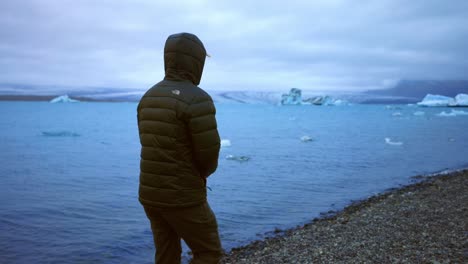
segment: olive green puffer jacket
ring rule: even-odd
[[[141,147],[139,199],[143,205],[158,207],[185,207],[199,204],[206,201],[206,178],[217,169],[220,142],[215,115],[216,111],[211,97],[197,86],[200,82],[206,55],[205,49],[201,41],[194,35],[185,33],[168,36],[164,50],[165,72],[165,78],[146,92],[138,105],[138,124]]]

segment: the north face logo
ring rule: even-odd
[[[172,93],[176,95],[179,95],[180,93],[180,91],[178,90],[172,90]]]

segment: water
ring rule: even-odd
[[[412,175],[423,174],[445,169],[465,167],[468,154],[468,116],[442,117],[435,115],[449,109],[442,108],[419,108],[404,106],[397,110],[390,110],[381,105],[360,105],[337,107],[280,107],[269,105],[234,105],[222,104],[217,106],[219,130],[222,138],[231,140],[232,145],[221,150],[218,171],[209,178],[209,200],[218,220],[224,249],[228,249],[262,237],[267,232],[303,224],[325,211],[342,208],[352,200],[361,199],[389,188],[409,183]],[[152,263],[153,246],[149,223],[137,199],[139,164],[139,144],[136,120],[136,103],[98,103],[54,104],[38,102],[0,102],[0,257],[2,263]],[[240,162],[224,158],[229,155],[250,157],[248,161]],[[384,138],[390,138],[392,142],[402,142],[402,145],[388,145]],[[302,136],[310,136],[314,141],[302,142]]]

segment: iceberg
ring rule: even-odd
[[[433,107],[468,107],[468,94],[459,94],[455,96],[455,98],[439,95],[438,95],[429,94],[424,97],[422,101],[417,103],[418,106]]]
[[[313,97],[303,100],[303,104],[321,105],[330,106],[346,105],[349,103],[345,100],[331,98],[333,97],[326,95],[324,96],[317,96]]]
[[[324,105],[329,106],[336,105],[349,105],[348,101],[340,99],[335,99],[330,96],[326,95],[320,95],[309,98],[302,100],[302,91],[297,88],[292,88],[288,94],[282,94],[281,98],[280,105]]]
[[[305,100],[304,101],[304,102],[309,103],[315,105],[326,105],[330,103],[331,102],[331,98],[328,96],[314,96],[316,97],[309,98]]]
[[[440,95],[427,94],[423,99],[422,101],[417,103],[418,106],[433,107],[444,107],[455,104],[455,102],[454,98],[449,97]]]
[[[50,102],[51,103],[72,103],[79,102],[78,100],[72,99],[67,95],[63,95],[52,99]]]
[[[281,105],[301,105],[302,103],[302,92],[300,89],[296,88],[292,88],[288,94],[283,94],[281,98]]]
[[[417,111],[413,113],[413,115],[418,116],[424,116],[425,114],[425,112],[421,111]]]
[[[222,139],[220,142],[221,147],[230,147],[231,145],[231,141],[227,139]]]
[[[395,112],[391,114],[393,115],[391,116],[397,117],[401,117],[403,114],[400,112]]]
[[[395,146],[399,146],[403,145],[403,142],[399,142],[393,141],[389,138],[385,138],[386,145],[387,144]]]
[[[466,106],[464,107],[468,106],[468,94],[458,94],[455,98],[456,106]]]
[[[444,117],[453,117],[463,115],[468,115],[468,112],[456,110],[453,110],[452,108],[451,112],[447,112],[443,111],[441,113],[437,114],[437,116]]]

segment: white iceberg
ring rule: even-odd
[[[400,146],[403,145],[403,142],[399,142],[393,141],[389,138],[385,138],[386,145],[387,144],[396,146]]]
[[[458,94],[455,98],[456,106],[468,106],[468,94]]]
[[[230,147],[231,145],[231,141],[227,139],[222,139],[220,142],[221,147]]]
[[[418,106],[435,107],[444,107],[455,104],[455,99],[450,97],[439,95],[427,94],[423,99],[422,101],[417,103]]]
[[[439,95],[437,95],[427,94],[422,101],[417,103],[418,106],[435,107],[467,107],[468,105],[468,94],[459,94],[455,96],[455,98]]]
[[[400,112],[399,112],[392,113],[392,116],[397,117],[401,117],[402,115],[402,113]]]
[[[314,140],[309,136],[305,135],[306,136],[303,136],[299,139],[303,142],[309,142]]]
[[[421,111],[417,111],[413,113],[413,115],[418,116],[424,116],[425,114],[425,112]]]
[[[459,110],[453,110],[452,108],[451,112],[447,112],[443,111],[441,113],[437,114],[437,116],[444,117],[452,117],[464,115],[468,115],[468,112],[463,111]]]
[[[50,102],[51,103],[72,103],[79,102],[78,100],[72,99],[67,95],[63,95],[52,99]]]

